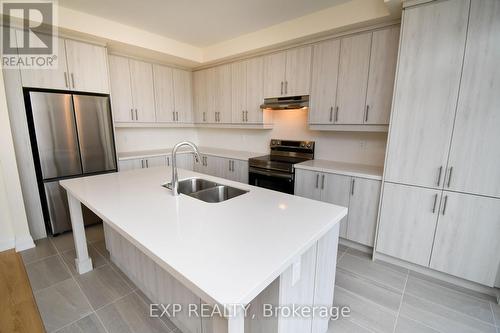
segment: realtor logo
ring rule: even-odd
[[[53,69],[57,68],[57,40],[56,36],[55,11],[57,7],[54,1],[32,0],[28,2],[22,1],[11,0],[1,2],[1,8],[4,19],[4,23],[2,27],[2,67],[7,68],[18,67],[22,68]]]

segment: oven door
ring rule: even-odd
[[[293,174],[281,172],[273,170],[263,169],[253,167],[249,167],[249,184],[252,185],[269,189],[291,194],[294,194],[294,176]]]

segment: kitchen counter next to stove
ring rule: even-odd
[[[200,153],[208,155],[216,156],[226,158],[246,161],[250,158],[258,156],[265,155],[266,153],[251,152],[245,151],[223,149],[219,148],[207,147],[199,146]],[[164,148],[166,149],[148,150],[125,152],[118,152],[118,160],[124,160],[144,158],[151,157],[167,155],[171,154],[173,148]],[[178,151],[181,152],[185,151],[187,150],[182,148]]]
[[[327,160],[322,160],[316,159],[296,164],[293,166],[297,169],[301,169],[329,173],[345,175],[376,180],[382,180],[383,170],[383,166],[377,166],[360,164],[343,162]]]

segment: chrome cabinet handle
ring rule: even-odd
[[[351,182],[352,186],[351,184],[351,195],[354,195],[355,181],[354,177]]]
[[[178,112],[177,110],[176,113],[176,121],[179,121]]]
[[[138,120],[138,112],[136,108],[135,111],[136,120]]]
[[[203,122],[207,121],[206,120],[206,114],[207,113],[203,112]]]
[[[135,120],[134,117],[134,111],[135,110],[131,109],[131,120]]]
[[[448,179],[447,186],[449,188],[451,183],[453,168],[454,167],[450,167],[448,175]]]
[[[175,116],[175,112],[173,111],[172,113],[174,123],[176,121]]]
[[[168,155],[166,159],[167,166],[170,166],[170,161]]]
[[[245,114],[245,121],[248,122],[248,112],[246,109]]]
[[[449,196],[445,196],[443,206],[442,215],[444,216],[446,212],[448,197]]]
[[[65,85],[68,89],[69,88],[68,83],[68,81],[67,72],[64,72]]]
[[[434,199],[432,211],[433,215],[436,211],[436,208],[438,196],[438,194],[435,194]]]
[[[281,83],[281,95],[283,95],[284,82],[282,80]]]
[[[245,120],[245,111],[242,110],[242,122],[246,121]]]
[[[75,84],[74,75],[75,74],[71,73],[71,79],[73,87],[74,88],[75,88]]]
[[[315,188],[318,188],[319,184],[319,174],[316,174],[316,184]]]
[[[285,94],[287,94],[288,88],[287,90],[288,86],[288,81],[285,81]]]
[[[141,160],[141,167],[144,168],[144,160]]]
[[[145,160],[146,166],[146,168],[149,168],[149,160]]]
[[[325,176],[323,173],[322,178],[321,188],[323,191],[324,187],[325,181]]]
[[[365,116],[365,122],[369,121],[368,120],[369,109],[369,105],[366,105]]]
[[[334,122],[338,122],[338,118],[339,108],[337,105],[335,108],[335,118]]]
[[[331,106],[330,109],[329,121],[332,122],[333,120],[333,106]]]
[[[438,175],[436,184],[439,188],[441,182],[441,178],[443,166],[440,166],[438,170]]]

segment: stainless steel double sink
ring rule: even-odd
[[[222,202],[241,195],[247,193],[248,191],[226,185],[221,184],[200,178],[189,178],[187,179],[179,180],[178,185],[178,192],[208,203],[215,203]],[[172,183],[168,183],[162,186],[172,190]]]

